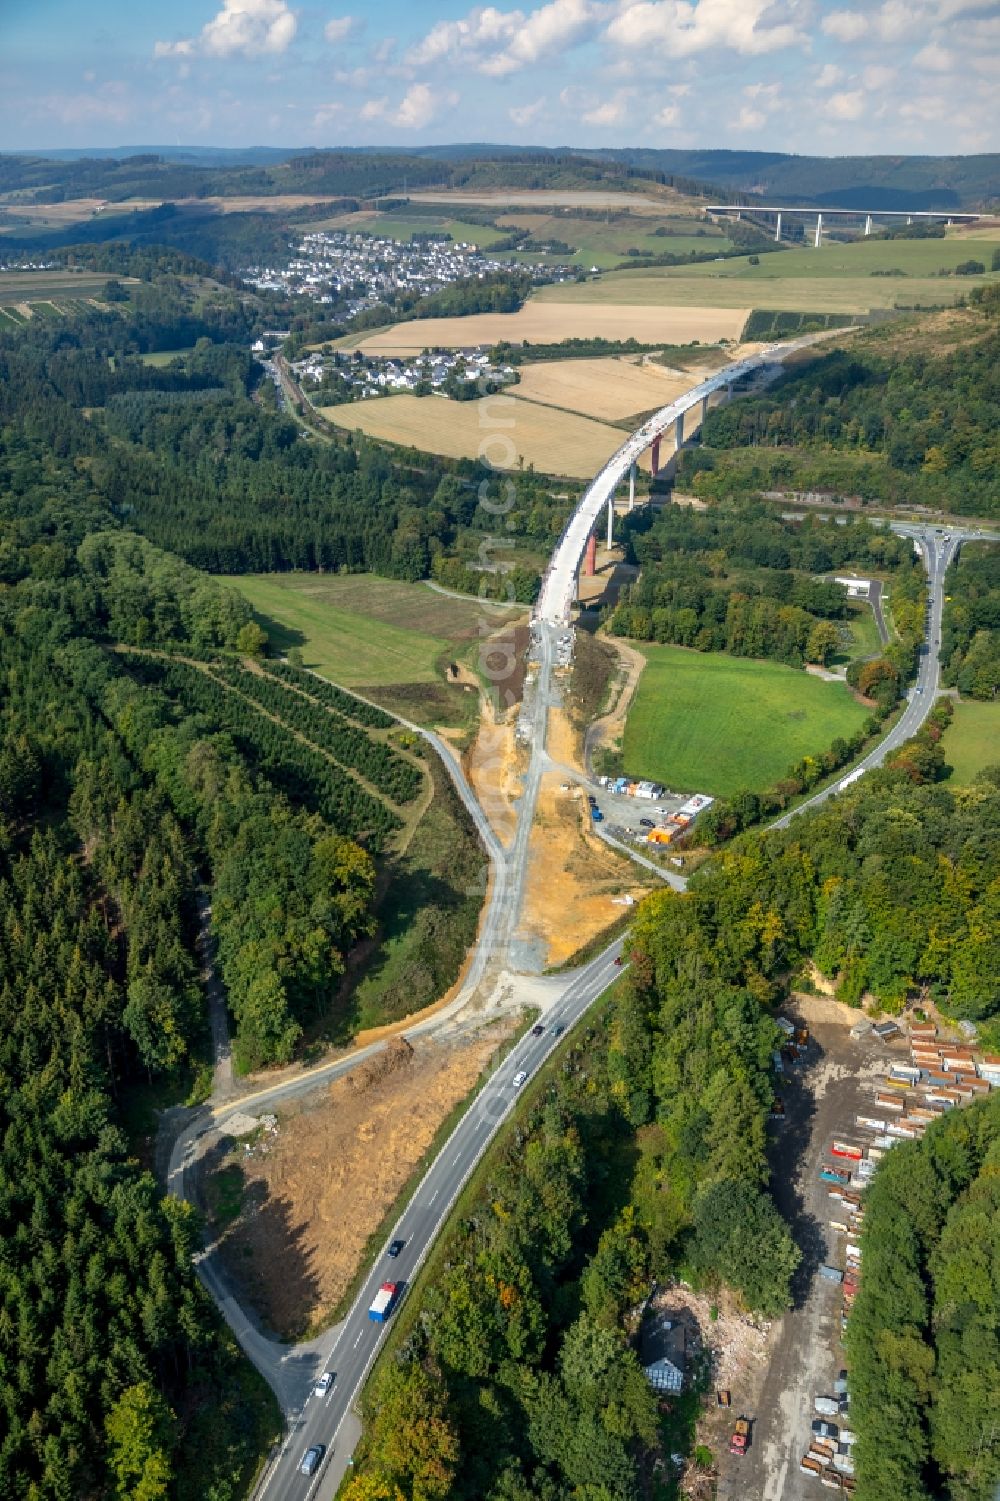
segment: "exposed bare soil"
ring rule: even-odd
[[[514,726],[484,716],[476,739],[463,758],[465,771],[488,820],[503,845],[509,845],[516,831],[516,803],[521,794],[525,755],[515,744]]]
[[[652,888],[636,880],[636,868],[590,833],[586,797],[576,785],[564,792],[561,772],[550,772],[542,778],[530,844],[520,936],[544,943],[549,966],[561,963],[617,919],[625,908],[620,899],[627,894],[638,900]]]
[[[327,1319],[352,1282],[366,1246],[452,1108],[467,1095],[499,1047],[517,1025],[509,1015],[469,1039],[447,1042],[429,1039],[412,1046],[399,1038],[383,1053],[338,1081],[282,1108],[277,1130],[213,1154],[209,1198],[218,1201],[219,1174],[242,1173],[242,1209],[229,1228],[221,1227],[221,1250],[229,1273],[267,1325],[283,1338],[294,1338]]]

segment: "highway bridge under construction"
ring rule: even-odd
[[[809,339],[767,346],[756,354],[724,367],[655,413],[616,451],[589,486],[563,532],[547,568],[535,612],[535,619],[555,628],[567,627],[577,595],[577,576],[591,536],[605,508],[607,512],[608,542],[610,547],[614,512],[614,499],[618,486],[629,476],[634,495],[634,465],[647,448],[653,450],[653,474],[657,472],[659,444],[663,435],[672,431],[677,452],[684,442],[684,416],[700,404],[703,421],[712,395],[722,391],[731,396],[735,385],[745,377],[764,372],[795,350],[813,341]]]

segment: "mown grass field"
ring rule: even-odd
[[[439,215],[412,215],[364,211],[336,215],[310,227],[320,230],[338,230],[363,233],[407,242],[415,235],[446,232],[451,235],[453,241],[471,243],[488,248],[498,240],[506,238],[505,231],[467,221],[444,212]]]
[[[676,790],[696,790],[720,797],[747,788],[758,790],[775,782],[797,758],[823,752],[838,735],[848,736],[863,723],[866,712],[842,683],[830,683],[777,663],[694,652],[675,647],[651,645],[639,648],[647,660],[626,724],[623,745],[624,764],[630,775],[655,778]]]
[[[990,267],[994,242],[983,240],[971,245],[961,238],[925,241],[858,241],[760,255],[758,266],[743,257],[688,266],[608,273],[597,281],[541,287],[532,300],[540,303],[601,304],[623,307],[639,305],[730,308],[748,306],[793,311],[862,312],[878,307],[950,305],[976,285],[1000,279],[1000,272],[978,276],[937,276],[933,274],[973,258]],[[880,274],[894,270],[903,271],[902,276]]]
[[[1000,765],[1000,704],[970,700],[962,700],[954,705],[954,717],[942,740],[946,763],[952,768],[950,779],[951,785],[967,785],[985,766]]]
[[[187,355],[193,352],[193,345],[188,347],[171,350],[146,353],[140,355],[141,362],[151,367],[160,368],[168,366],[172,361]]]
[[[704,232],[700,235],[694,232],[696,227],[688,217],[648,214],[610,217],[608,222],[566,214],[540,214],[514,212],[497,219],[500,226],[528,228],[536,241],[559,241],[575,247],[574,255],[556,255],[553,259],[576,266],[606,268],[621,264],[631,249],[646,255],[721,252],[730,248],[731,242],[713,225],[698,225]],[[654,231],[661,227],[671,233],[658,236]]]
[[[457,403],[442,397],[424,397],[402,394],[383,398],[320,409],[324,417],[337,426],[365,433],[374,438],[453,458],[479,456],[498,469],[515,469],[520,461],[548,474],[586,480],[596,473],[623,441],[621,430],[579,415],[507,395]]]
[[[0,304],[7,303],[14,304],[63,297],[90,297],[102,291],[109,279],[108,273],[72,272],[60,269],[51,271],[0,271]],[[121,278],[124,282],[135,279]]]
[[[506,613],[478,602],[441,595],[423,585],[387,580],[364,574],[340,576],[300,573],[235,576],[227,580],[249,599],[278,651],[299,645],[306,665],[349,687],[435,683],[441,680],[437,663],[445,651],[458,652],[479,637],[484,612],[492,627],[504,620]]]

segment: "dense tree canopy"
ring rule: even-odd
[[[702,431],[702,446],[682,456],[679,479],[702,494],[719,498],[763,490],[830,491],[910,505],[917,501],[960,514],[1000,515],[1000,454],[997,447],[997,412],[1000,405],[1000,339],[996,326],[1000,303],[996,287],[988,287],[970,296],[980,320],[963,328],[959,339],[949,328],[938,353],[932,338],[912,340],[902,352],[882,348],[897,336],[893,327],[873,332],[788,373],[766,393],[710,412]]]
[[[922,1141],[898,1145],[881,1166],[867,1195],[862,1242],[864,1276],[848,1324],[852,1428],[857,1432],[858,1501],[925,1501],[943,1496],[952,1501],[987,1501],[996,1494],[1000,1465],[995,1439],[996,1382],[1000,1373],[1000,1278],[996,1256],[1000,1171],[1000,1101],[990,1099],[953,1112],[931,1126]]]
[[[625,590],[611,618],[611,630],[620,635],[742,656],[768,657],[797,666],[808,660],[825,664],[837,649],[841,637],[834,624],[849,615],[844,587],[823,576],[849,566],[897,574],[903,587],[913,580],[919,590],[921,578],[910,543],[860,520],[845,526],[811,517],[800,523],[785,520],[764,504],[718,504],[702,514],[671,505],[653,513],[646,508],[625,521],[625,537],[631,559],[643,567],[639,581]]]

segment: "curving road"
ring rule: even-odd
[[[771,824],[772,828],[786,828],[796,816],[818,806],[839,792],[845,784],[845,776],[853,779],[882,764],[886,757],[915,735],[929,714],[939,689],[940,671],[939,658],[946,572],[964,540],[970,539],[973,533],[962,530],[951,530],[946,541],[938,528],[894,524],[891,529],[911,538],[920,549],[928,575],[929,604],[926,638],[919,660],[917,677],[900,717],[876,747],[829,786]]]
[[[546,1014],[545,1031],[539,1036],[528,1034],[515,1047],[444,1144],[388,1239],[401,1238],[406,1244],[398,1258],[379,1257],[348,1314],[326,1347],[302,1358],[302,1371],[311,1384],[323,1370],[335,1372],[333,1387],[324,1398],[309,1395],[290,1418],[288,1434],[279,1457],[255,1494],[270,1501],[304,1501],[311,1497],[333,1497],[350,1455],[338,1443],[338,1434],[377,1355],[388,1324],[372,1323],[366,1311],[383,1281],[390,1280],[410,1286],[458,1196],[493,1136],[509,1115],[520,1095],[513,1078],[523,1070],[530,1078],[558,1045],[561,1036],[570,1029],[622,971],[614,962],[621,953],[620,939],[570,978],[560,998]],[[313,1444],[326,1445],[322,1466],[312,1479],[301,1474],[298,1467],[306,1450]]]
[[[384,1327],[367,1319],[368,1305],[383,1280],[410,1285],[444,1224],[459,1192],[519,1096],[512,1079],[521,1069],[531,1076],[619,973],[620,939],[571,976],[554,978],[542,1034],[522,1038],[452,1133],[388,1238],[406,1242],[399,1259],[378,1258],[344,1321],[315,1340],[290,1348],[266,1336],[231,1296],[209,1246],[199,1260],[199,1273],[246,1352],[276,1392],[288,1419],[287,1438],[254,1493],[273,1501],[333,1498],[359,1433],[351,1408],[378,1351]],[[514,842],[504,851],[449,748],[431,731],[400,718],[439,754],[477,827],[491,865],[491,879],[479,941],[460,993],[450,1005],[407,1030],[409,1035],[431,1032],[446,1024],[482,984],[490,961],[513,964],[532,822],[541,776],[550,763],[545,751],[548,709],[559,698],[552,681],[560,634],[565,633],[566,567],[579,561],[593,517],[580,536],[583,521],[606,503],[612,461],[588,490],[556,548],[533,626],[539,668],[521,726],[532,747]],[[937,681],[944,571],[968,532],[953,532],[946,542],[928,527],[895,527],[921,545],[930,578],[931,603],[927,653],[922,657],[917,686],[897,725],[860,766],[876,765],[921,725],[933,702]],[[169,1191],[183,1197],[186,1170],[196,1162],[206,1138],[233,1108],[269,1106],[344,1073],[385,1046],[376,1044],[188,1119],[175,1144],[170,1162]],[[797,341],[728,367],[657,416],[618,452],[626,473],[639,437],[647,447],[651,429],[661,419],[660,432],[704,394],[704,385],[716,390],[750,370],[780,359],[807,341]],[[322,1464],[312,1478],[299,1473],[300,1458],[311,1444],[325,1445]],[[322,1371],[335,1372],[334,1384],[323,1398],[310,1393]],[[838,783],[803,804],[797,813],[837,793]],[[676,888],[685,884],[681,877],[655,869]]]

